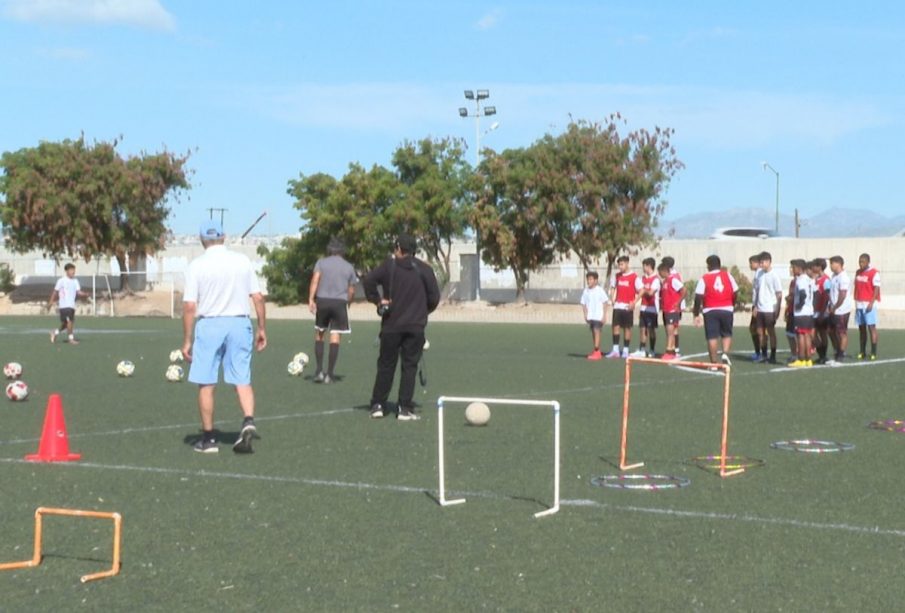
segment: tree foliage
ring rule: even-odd
[[[98,142],[90,146],[81,138],[59,142],[42,142],[38,146],[4,153],[0,161],[4,173],[0,178],[0,193],[4,198],[0,212],[7,244],[13,251],[24,252],[35,249],[56,257],[62,255],[89,260],[100,255],[116,256],[124,271],[127,257],[134,259],[139,255],[155,253],[162,248],[166,233],[165,222],[169,215],[168,197],[177,190],[190,188],[185,165],[189,155],[179,156],[166,152],[123,159],[116,150],[117,142]]]

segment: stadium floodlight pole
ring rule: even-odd
[[[480,117],[495,115],[497,112],[495,106],[485,106],[482,110],[481,101],[489,98],[490,94],[489,89],[478,89],[476,90],[464,90],[464,96],[466,100],[473,100],[475,103],[475,113],[471,115],[466,107],[459,107],[458,112],[459,116],[463,118],[474,117],[476,134],[475,143],[475,171],[480,166],[480,153],[481,149],[480,144],[481,137],[480,122]],[[478,257],[478,277],[476,291],[476,300],[481,301],[480,290],[480,232],[476,230],[475,238],[476,246],[476,253]],[[487,132],[493,131],[499,126],[499,122],[494,122]]]
[[[779,189],[780,191],[779,182],[779,172],[767,162],[765,160],[762,165],[764,171],[769,170],[775,174],[776,183],[775,206],[775,230],[778,235],[779,232]]]

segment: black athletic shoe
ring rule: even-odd
[[[380,403],[376,403],[371,406],[370,411],[370,418],[375,419],[383,418],[385,414],[384,407]]]
[[[202,438],[195,443],[193,447],[194,451],[207,454],[218,453],[219,449],[217,445],[216,440],[206,440]]]
[[[233,451],[237,453],[253,453],[251,440],[257,437],[257,433],[255,425],[252,420],[246,420],[243,424],[238,440],[233,444]]]
[[[404,421],[414,421],[422,419],[418,414],[417,416],[411,408],[403,407],[399,407],[397,415],[397,420]]]

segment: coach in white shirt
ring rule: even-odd
[[[238,440],[232,445],[236,453],[252,453],[251,440],[257,436],[254,420],[255,403],[251,379],[251,359],[253,347],[261,352],[267,345],[265,326],[265,302],[250,260],[244,255],[227,249],[224,244],[225,236],[221,224],[213,219],[201,224],[200,237],[205,253],[191,262],[186,275],[183,311],[183,354],[191,363],[188,380],[199,385],[198,402],[203,434],[193,448],[200,453],[215,453],[219,450],[213,430],[214,392],[222,364],[224,381],[235,386],[244,419]],[[253,331],[250,319],[249,296],[254,304],[258,327]]]

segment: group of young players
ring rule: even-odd
[[[773,266],[771,253],[764,252],[749,257],[750,270],[754,272],[750,332],[755,349],[752,361],[775,364],[777,349],[776,325],[784,318],[791,355],[789,366],[799,368],[842,362],[847,356],[849,319],[853,311],[859,331],[860,348],[858,359],[877,360],[877,304],[880,299],[880,275],[871,265],[869,254],[861,254],[854,284],[846,272],[844,259],[839,255],[829,258],[830,275],[826,273],[827,261],[821,257],[810,261],[795,259],[790,262],[791,281],[786,292]],[[629,256],[620,256],[607,292],[600,286],[598,272],[587,272],[587,285],[581,297],[584,318],[592,331],[593,349],[586,359],[650,357],[672,360],[679,356],[679,325],[686,303],[686,290],[672,257],[664,257],[658,265],[653,258],[643,259],[641,275],[630,270]],[[737,303],[738,284],[723,268],[717,255],[706,258],[708,271],[696,284],[694,310],[696,322],[704,325],[711,361],[716,362],[720,347],[722,362],[729,363],[734,309]],[[612,305],[612,350],[605,354],[601,350],[601,336],[608,305]],[[660,312],[666,332],[666,348],[660,356],[656,354],[658,319]],[[636,351],[630,352],[635,309],[639,304],[640,342]],[[830,346],[834,355],[828,359]]]

